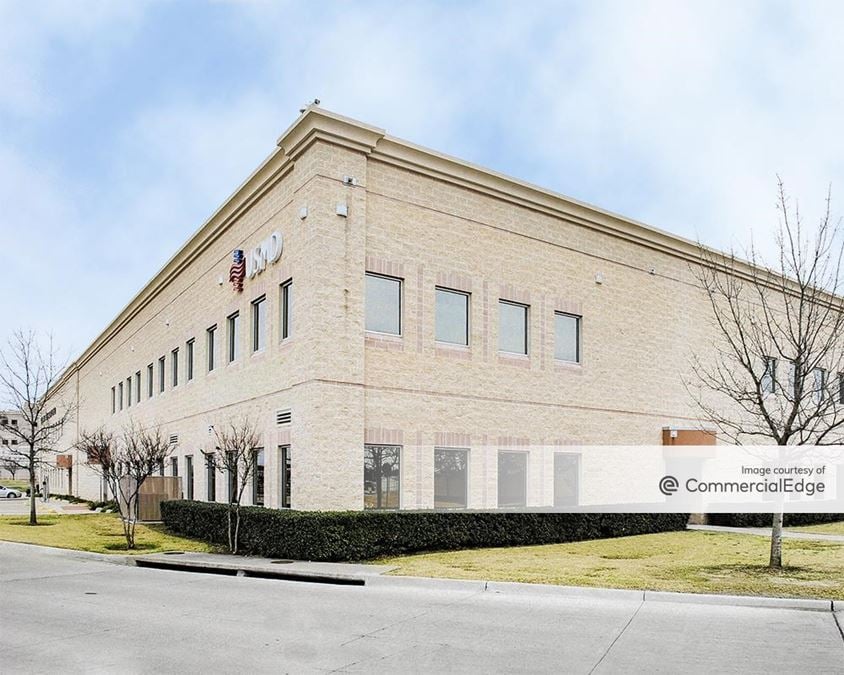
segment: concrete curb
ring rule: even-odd
[[[191,559],[181,559],[174,555],[172,560],[164,558],[160,553],[149,556],[138,556],[134,558],[134,564],[139,567],[200,573],[252,577],[328,584],[362,586],[367,583],[367,576],[359,574],[345,574],[328,570],[314,571],[279,568],[275,570],[267,565],[250,564],[245,557],[243,563],[219,562]]]
[[[80,560],[92,560],[126,566],[135,566],[135,556],[132,554],[126,554],[120,553],[108,554],[70,549],[23,542],[15,542],[0,540],[0,548],[7,546],[10,547],[19,547],[36,548],[50,555],[62,556]]]
[[[412,587],[431,590],[484,591],[503,594],[565,597],[570,598],[599,599],[611,601],[675,603],[800,610],[805,611],[838,612],[844,611],[844,600],[830,599],[790,598],[689,593],[592,587],[566,586],[495,581],[484,581],[395,576],[385,575],[368,580],[368,585],[388,587]]]

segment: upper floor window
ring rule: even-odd
[[[161,356],[158,361],[159,367],[159,392],[162,393],[165,391],[165,356]]]
[[[116,387],[113,386],[111,389],[111,411],[113,415],[116,411]]]
[[[469,294],[441,288],[436,288],[435,339],[439,342],[469,346]]]
[[[292,334],[292,305],[293,297],[292,284],[293,286],[292,278],[280,285],[280,335],[282,340],[289,338]]]
[[[558,312],[555,315],[555,359],[575,363],[580,363],[580,329],[581,317]]]
[[[206,334],[207,362],[207,368],[208,372],[214,371],[215,365],[215,353],[216,335],[217,325],[215,324],[207,329]]]
[[[507,353],[528,355],[528,314],[529,306],[504,300],[499,300],[499,351]]]
[[[238,358],[239,354],[238,342],[239,318],[239,313],[235,312],[227,318],[228,332],[228,345],[227,356],[228,362],[233,362]]]
[[[135,374],[135,385],[136,403],[140,403],[141,399],[141,372],[137,371]]]
[[[147,397],[152,399],[154,392],[154,367],[152,363],[147,365]]]
[[[401,335],[401,306],[402,284],[401,279],[366,273],[366,290],[365,327],[367,331],[371,331],[396,335]]]
[[[127,403],[127,407],[130,407],[132,404],[132,378],[130,377],[126,379]]]
[[[118,384],[118,404],[119,410],[123,410],[123,384],[122,382]]]
[[[772,357],[765,357],[764,364],[764,371],[760,383],[762,392],[766,394],[773,394],[776,390],[776,372],[777,360]]]
[[[187,381],[191,381],[194,376],[194,365],[195,339],[192,338],[186,342],[186,355],[185,362],[186,377]]]
[[[255,352],[263,350],[265,346],[266,320],[266,296],[263,295],[252,302],[252,351]]]
[[[171,377],[172,387],[178,386],[179,380],[179,348],[174,348],[171,353]]]

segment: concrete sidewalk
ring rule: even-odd
[[[717,532],[771,537],[771,528],[734,527],[703,525],[689,525],[688,529],[692,530]],[[833,543],[844,543],[844,535],[840,535],[792,531],[787,529],[783,531],[783,538],[804,540],[825,541]]]
[[[386,575],[396,566],[365,564],[295,561],[221,554],[185,552],[181,553],[165,553],[137,556],[132,558],[137,566],[168,570],[322,583],[344,585],[416,588],[420,590],[489,592],[524,595],[547,595],[579,598],[733,606],[807,610],[830,612],[844,611],[844,598],[812,599],[667,592],[638,589],[620,589],[474,580]]]

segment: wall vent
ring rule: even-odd
[[[177,445],[179,441],[179,437],[178,434],[171,434],[169,437],[169,444],[172,445]]]
[[[292,411],[288,408],[289,409],[278,410],[276,413],[276,423],[280,426],[285,425],[289,425],[292,420]]]

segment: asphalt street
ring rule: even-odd
[[[136,672],[223,673],[360,671],[394,673],[415,672],[718,673],[844,673],[844,642],[831,612],[569,597],[558,594],[482,591],[400,582],[353,587],[136,568],[42,548],[0,543],[0,669],[3,673],[50,672],[132,673]]]

